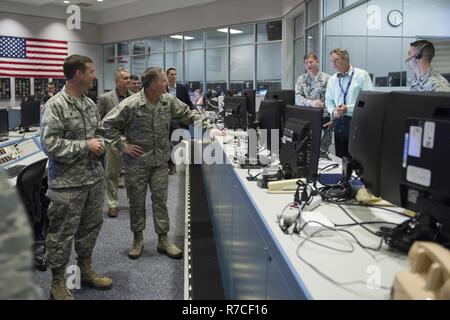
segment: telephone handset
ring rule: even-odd
[[[429,242],[415,241],[408,254],[411,266],[411,271],[403,271],[396,274],[392,290],[392,299],[399,300],[411,299],[418,300],[450,300],[450,251],[437,243]]]

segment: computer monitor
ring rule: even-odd
[[[234,130],[241,129],[245,131],[247,130],[247,97],[243,96],[233,96],[229,97],[224,97],[224,107],[225,115],[224,124],[225,128]]]
[[[323,109],[287,105],[285,112],[285,119],[282,138],[281,139],[280,162],[282,166],[285,178],[292,178],[303,177],[309,180],[314,180],[317,174],[321,138]]]
[[[388,86],[393,87],[406,86],[407,75],[406,71],[402,71],[404,72],[389,72],[388,75]]]
[[[386,87],[388,84],[388,77],[376,77],[375,80],[375,86],[378,87]]]
[[[260,96],[264,96],[265,97],[268,91],[267,89],[263,88],[261,89],[259,89],[258,93]]]
[[[349,140],[349,153],[352,159],[353,169],[373,194],[380,195],[380,171],[382,147],[382,137],[384,126],[385,109],[389,103],[390,93],[386,93],[370,91],[361,91],[358,96],[355,104],[352,119]]]
[[[400,186],[402,182],[402,176],[409,146],[411,139],[406,133],[408,118],[418,117],[436,119],[450,119],[450,93],[418,92],[393,92],[389,93],[361,92],[358,97],[355,105],[350,133],[349,150],[356,172],[361,174],[364,183],[371,193],[384,199],[396,205],[401,206]]]
[[[364,183],[370,192],[396,205],[401,206],[420,214],[392,229],[385,227],[381,228],[383,236],[390,247],[407,252],[414,241],[434,241],[450,248],[450,171],[447,166],[450,161],[450,93],[420,92],[394,92],[383,95],[363,93],[358,96],[353,115],[349,152],[353,158],[352,164],[356,164],[356,169],[363,172]]]
[[[267,39],[268,41],[281,40],[282,38],[282,22],[281,20],[277,20],[275,21],[267,22],[266,25],[266,29]]]
[[[34,96],[25,97],[21,104],[21,126],[25,131],[29,131],[30,127],[36,126],[36,127],[40,125],[40,100],[36,100]]]
[[[404,134],[408,136],[408,146],[403,160],[402,179],[400,187],[400,197],[402,207],[418,212],[426,214],[432,217],[441,223],[446,223],[448,228],[447,238],[450,240],[450,169],[447,167],[450,162],[450,111],[446,119],[439,117],[408,117],[406,127]],[[450,248],[450,241],[448,245]]]
[[[248,123],[248,128],[255,128],[254,121],[255,123],[256,117],[256,110],[255,105],[256,95],[256,91],[252,89],[244,89],[242,92],[242,96],[248,97],[247,98],[247,103]]]
[[[0,109],[0,142],[3,142],[8,140],[9,130],[9,126],[8,113],[7,109]]]
[[[277,135],[271,130],[281,130],[281,100],[262,100],[260,106],[257,117],[258,119],[260,129],[266,130],[265,134],[260,134],[260,140],[261,144],[265,146],[268,150],[272,150],[272,136],[280,138],[280,131]],[[274,150],[275,153],[279,154],[279,150]],[[278,147],[280,145],[278,141]]]
[[[380,194],[382,198],[397,205],[401,205],[400,192],[400,186],[402,179],[402,173],[404,169],[406,146],[412,141],[405,135],[407,124],[407,118],[416,117],[430,118],[440,120],[450,120],[450,93],[420,92],[393,92],[390,101],[386,107],[383,134],[381,159],[380,174]]]
[[[281,104],[282,110],[282,117],[284,120],[285,112],[285,107],[288,105],[295,105],[295,91],[293,90],[270,90],[268,91],[267,91],[265,96],[265,100],[279,100],[283,101],[282,106]]]

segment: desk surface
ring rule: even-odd
[[[341,232],[327,232],[327,235],[316,236],[312,239],[315,243],[307,240],[301,247],[299,246],[307,237],[303,232],[299,235],[287,235],[279,228],[276,217],[288,203],[293,202],[293,195],[281,194],[268,194],[265,189],[259,188],[255,182],[247,181],[247,170],[238,168],[234,166],[233,170],[256,210],[261,220],[272,237],[283,257],[284,257],[307,297],[311,299],[389,299],[391,286],[395,275],[398,271],[409,269],[409,263],[406,255],[389,251],[385,243],[380,251],[371,251],[363,249],[348,235]],[[397,214],[374,208],[346,206],[347,211],[358,221],[383,221],[397,223],[404,222],[406,218]],[[354,222],[336,205],[323,203],[315,211],[319,211],[335,224],[346,224]],[[380,239],[358,226],[345,228],[350,231],[366,246],[376,247],[380,244]],[[228,157],[234,154],[234,147],[231,143],[223,145],[223,140],[220,136],[217,141]],[[341,252],[324,247],[328,246],[348,252]],[[320,273],[308,266],[304,261],[316,268]],[[404,209],[397,208],[401,213]],[[323,167],[322,162],[318,167]],[[371,230],[377,230],[370,226]],[[334,283],[325,277],[332,279]]]

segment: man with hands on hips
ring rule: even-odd
[[[158,237],[157,251],[174,259],[181,258],[183,253],[168,237],[169,227],[169,217],[167,207],[168,179],[168,161],[171,156],[171,151],[169,137],[170,126],[172,118],[178,119],[185,124],[194,122],[201,123],[202,128],[207,130],[212,128],[211,122],[195,110],[191,110],[189,106],[167,92],[167,78],[162,69],[153,67],[147,69],[142,77],[143,89],[138,93],[124,100],[115,108],[109,112],[103,120],[103,125],[106,138],[111,139],[111,144],[116,146],[122,151],[125,170],[125,185],[129,198],[131,231],[133,232],[133,243],[128,253],[129,259],[136,259],[141,256],[144,245],[143,235],[146,224],[146,216],[145,203],[147,188],[150,187],[152,202],[154,227]],[[221,134],[219,130],[213,129],[209,132],[212,140],[214,140],[214,135]],[[124,131],[126,142],[119,139]]]

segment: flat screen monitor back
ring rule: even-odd
[[[246,96],[247,98],[247,103],[248,121],[249,119],[248,127],[251,128],[255,128],[254,123],[256,119],[256,109],[255,105],[256,95],[256,91],[252,89],[244,89],[242,92],[242,96]]]
[[[281,130],[281,102],[278,100],[262,100],[260,106],[258,116],[259,125],[260,129],[263,129],[267,130],[267,135],[260,135],[261,142],[267,146],[267,149],[271,150],[272,144],[272,132],[275,138],[276,134],[271,131],[274,129]],[[277,137],[280,137],[279,131]],[[275,152],[278,154],[280,152]]]
[[[401,72],[392,72],[388,73],[388,86],[392,87],[405,86],[406,86],[407,78],[407,72],[405,71]]]
[[[402,174],[403,178],[401,189],[402,206],[413,211],[433,216],[438,221],[448,224],[448,231],[450,231],[450,169],[447,167],[450,162],[450,120],[440,120],[433,118],[415,118],[409,117],[405,133],[415,132],[415,137],[418,133],[423,132],[423,139],[409,139],[408,151],[405,155],[403,170]],[[421,172],[420,176],[416,173]]]
[[[2,141],[6,141],[9,133],[9,127],[8,114],[8,110],[6,109],[0,109],[0,142]]]
[[[291,106],[295,105],[295,91],[293,90],[270,90],[268,91],[267,91],[265,96],[265,100],[279,100],[283,101],[282,108],[282,118],[284,119],[285,117],[285,109],[287,105],[291,105]]]
[[[376,77],[375,80],[375,86],[378,87],[386,87],[388,84],[388,77]]]
[[[450,119],[450,93],[418,92],[393,92],[389,103],[386,107],[384,130],[382,145],[381,162],[380,193],[382,198],[396,205],[401,205],[400,192],[400,185],[402,181],[402,175],[406,126],[408,117],[420,117],[440,119],[446,120]]]
[[[311,179],[317,174],[320,149],[321,136],[322,132],[322,127],[323,109],[295,106],[291,105],[287,105],[285,113],[285,121],[288,121],[290,119],[299,119],[306,122],[309,122],[309,128],[311,136],[310,144],[308,147],[309,152],[308,157],[308,161],[307,168],[309,173],[307,178]]]
[[[375,195],[379,196],[380,192],[380,166],[382,147],[382,140],[385,111],[385,107],[389,103],[390,93],[386,93],[371,91],[363,91],[359,93],[356,101],[352,118],[349,141],[349,153],[356,166],[356,171],[363,181],[366,187]]]
[[[30,97],[26,99],[21,103],[21,126],[26,129],[30,128],[28,127],[39,126],[40,124],[40,102],[39,100],[35,100],[34,97]]]
[[[229,97],[225,97],[224,100],[225,119],[224,124],[226,128],[234,130],[239,129],[243,130],[247,130],[247,97],[243,96],[233,96]]]

